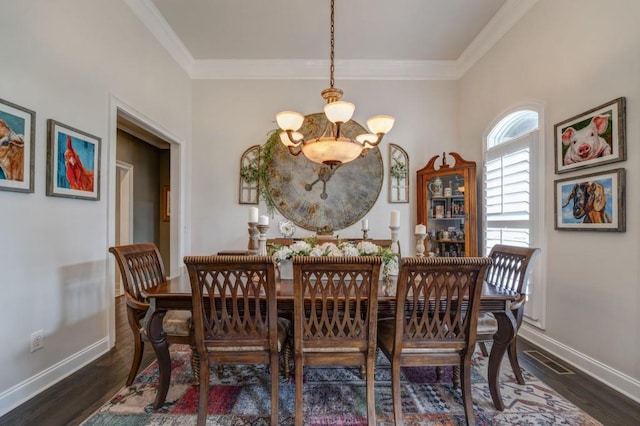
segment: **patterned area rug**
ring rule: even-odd
[[[98,425],[195,425],[198,395],[189,362],[190,350],[188,346],[175,345],[171,347],[172,369],[171,383],[166,402],[160,409],[154,410],[151,405],[155,397],[158,372],[155,362],[142,372],[131,387],[125,387],[83,424],[87,426]],[[474,357],[472,379],[474,411],[477,425],[599,425],[599,423],[530,374],[525,371],[526,386],[518,385],[505,358],[500,382],[505,411],[499,412],[493,407],[486,379],[487,360],[478,352]],[[270,392],[269,375],[266,366],[225,366],[220,379],[215,371],[211,373],[211,386],[207,421],[207,425],[269,425]],[[304,406],[305,424],[314,426],[329,425],[366,425],[366,395],[365,384],[356,368],[312,368],[305,369]],[[460,391],[452,386],[452,369],[445,368],[440,381],[436,380],[435,368],[403,368],[402,391],[403,414],[406,425],[452,425],[465,424]],[[390,363],[381,353],[378,361],[375,381],[377,425],[393,425]],[[294,424],[295,385],[292,372],[290,380],[280,382],[279,417],[281,425]]]

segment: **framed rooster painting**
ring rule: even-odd
[[[35,124],[35,112],[4,100],[0,99],[0,190],[23,192],[34,192],[34,146]]]
[[[53,120],[49,118],[48,122],[47,171],[47,195],[90,200],[99,200],[100,164],[101,139],[90,134]]]

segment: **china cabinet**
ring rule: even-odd
[[[423,168],[417,171],[417,222],[425,225],[427,229],[426,251],[431,255],[440,256],[477,256],[478,251],[477,242],[477,204],[476,163],[464,160],[460,155],[454,152],[448,154],[456,162],[451,166],[447,161],[446,153],[432,157]]]

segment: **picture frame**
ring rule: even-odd
[[[410,192],[409,183],[409,156],[403,148],[396,144],[390,143],[389,146],[389,162],[388,185],[388,197],[389,203],[409,203],[409,196]]]
[[[554,125],[555,147],[555,172],[559,174],[582,169],[626,160],[626,97],[620,97],[590,110],[558,123]]]
[[[622,168],[558,180],[556,180],[554,186],[555,230],[626,232],[625,195],[625,181],[626,171]]]
[[[47,121],[48,127],[47,162],[47,187],[46,196],[52,196],[98,201],[100,197],[100,174],[101,138],[51,119]]]
[[[161,192],[161,220],[164,222],[170,222],[171,211],[170,206],[171,206],[170,201],[170,185],[162,185]]]
[[[29,193],[34,193],[34,169],[35,147],[35,112],[0,98],[0,190]]]

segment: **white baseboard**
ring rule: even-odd
[[[640,403],[640,381],[608,366],[595,359],[592,358],[547,336],[532,326],[523,323],[517,335],[536,345],[601,382],[639,403]]]
[[[59,362],[24,381],[8,389],[0,394],[0,416],[2,416],[20,405],[78,370],[105,353],[109,350],[109,343],[107,337]]]

